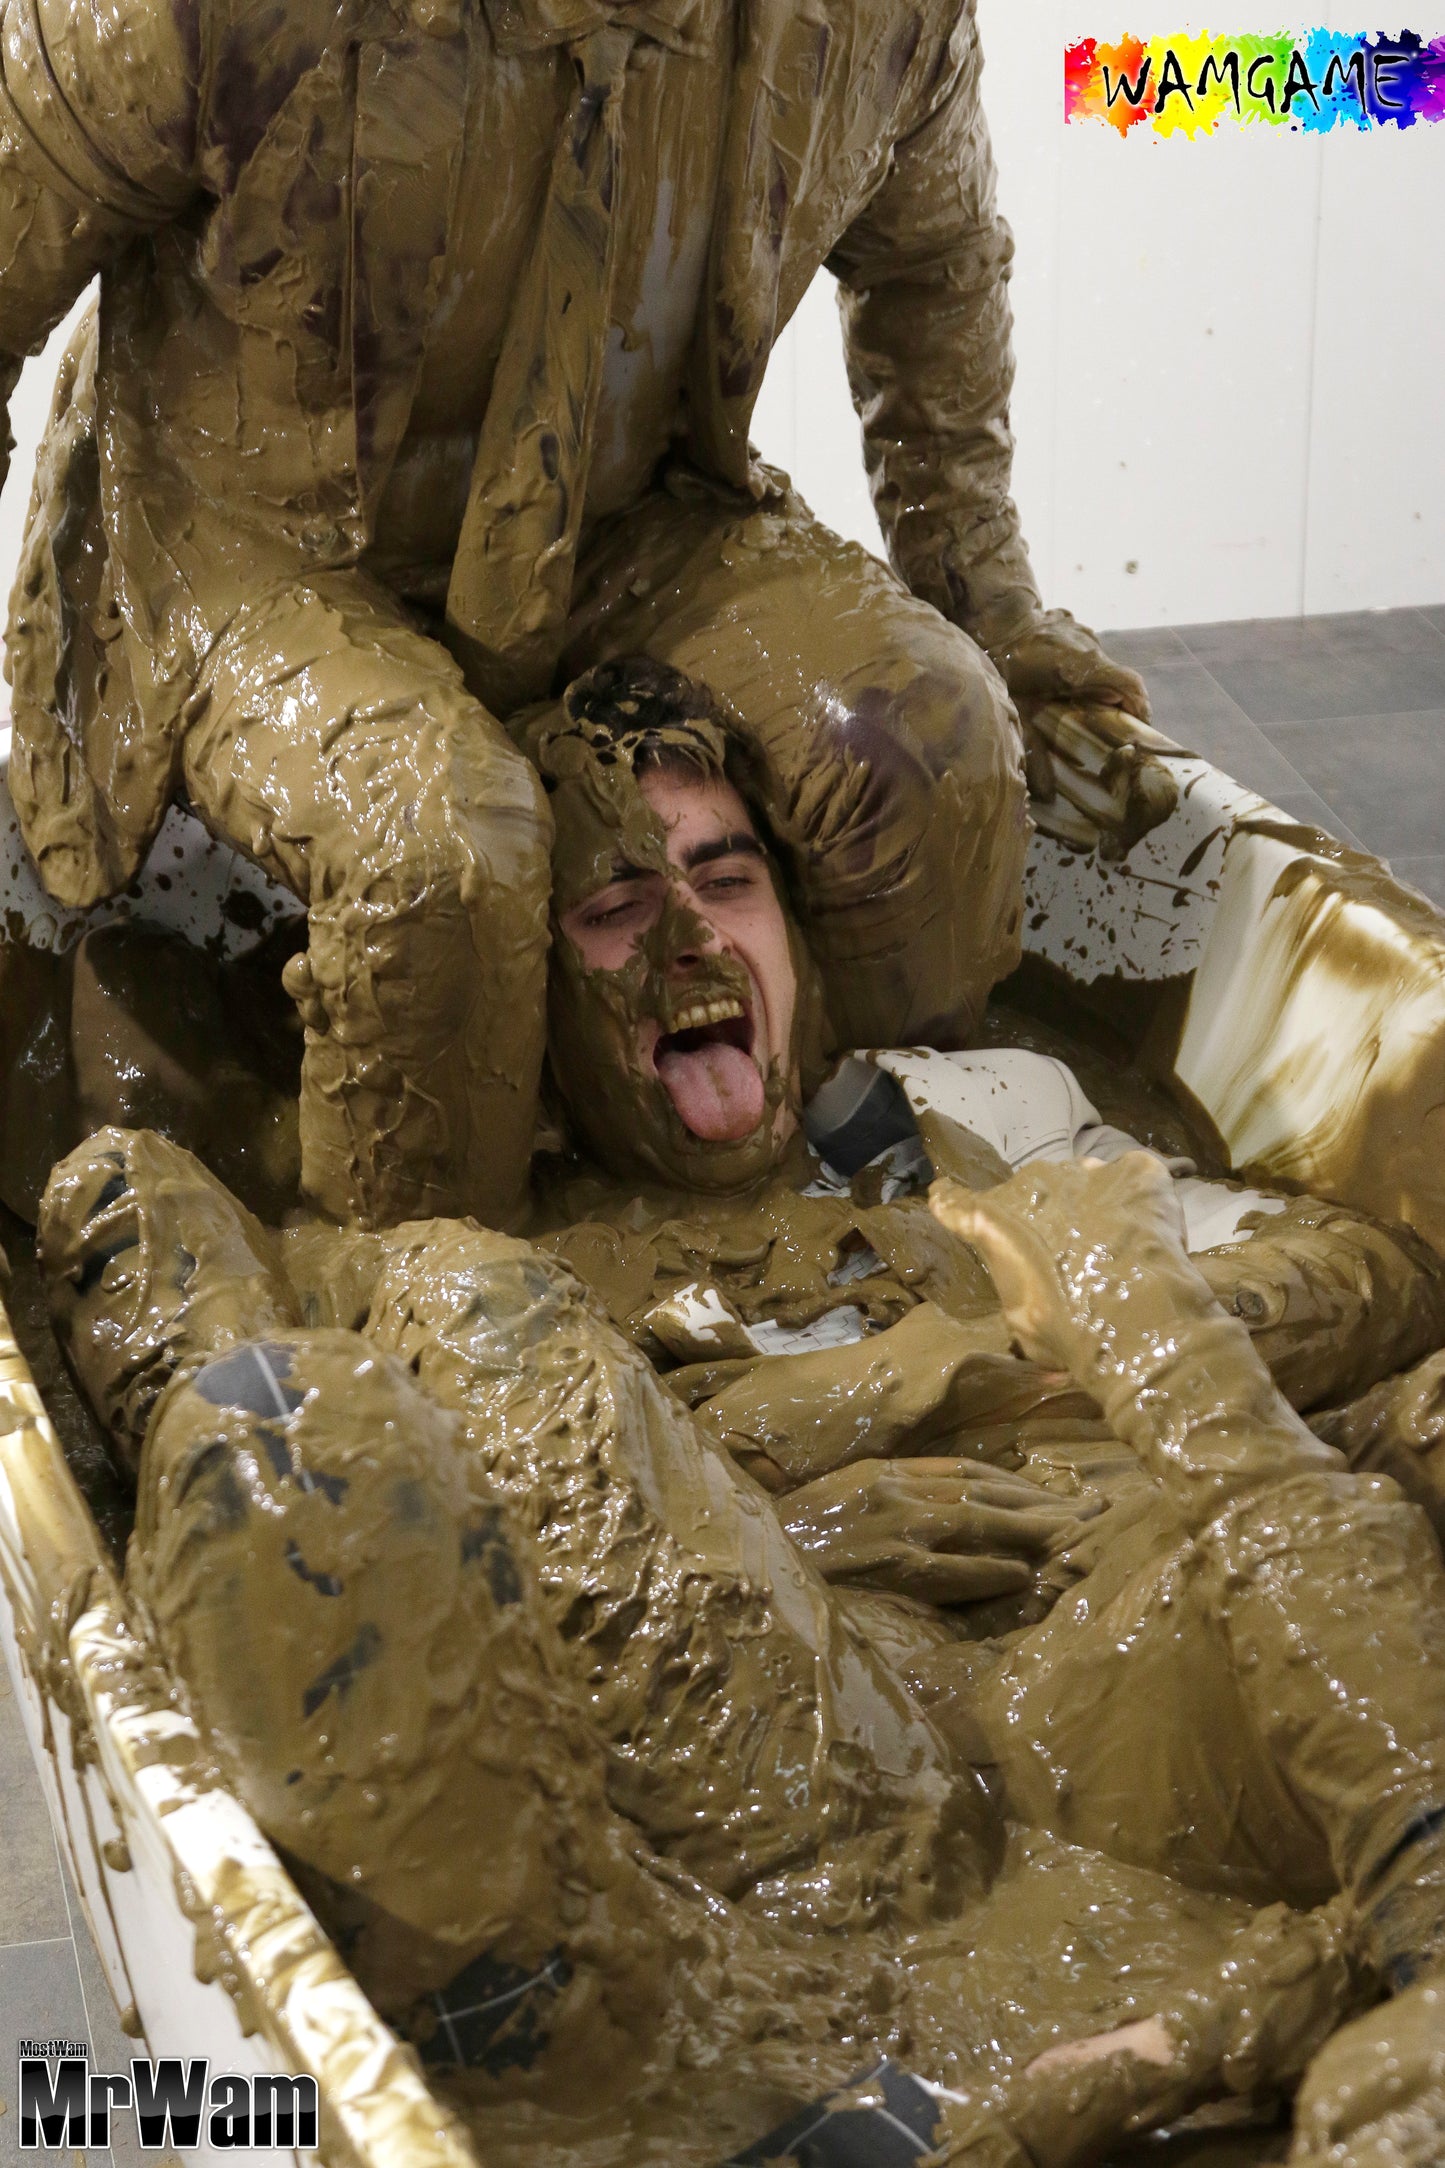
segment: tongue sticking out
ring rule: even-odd
[[[712,1140],[735,1140],[749,1134],[763,1119],[765,1107],[764,1082],[749,1052],[722,1040],[711,1040],[688,1050],[673,1044],[658,1055],[657,1071],[683,1124],[696,1136]]]

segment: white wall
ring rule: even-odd
[[[1313,138],[1226,125],[1214,139],[1164,138],[1062,120],[1062,50],[1077,36],[1261,27],[1247,7],[1208,21],[1152,0],[1118,1],[978,0],[1002,207],[1016,230],[1016,493],[1045,597],[1100,625],[1137,625],[1445,602],[1445,124]],[[829,523],[877,548],[877,531],[858,474],[857,428],[847,404],[832,297],[819,282],[775,354],[754,433]],[[1357,28],[1359,10],[1325,0],[1296,24]]]
[[[10,405],[10,423],[15,442],[9,477],[0,498],[0,642],[8,616],[8,604],[26,521],[36,452],[50,407],[59,359],[72,328],[88,302],[83,295],[65,321],[53,335],[44,353],[26,362]],[[8,695],[0,689],[0,715],[8,715]]]
[[[1225,126],[1214,139],[1163,138],[1062,121],[1062,53],[1069,37],[1207,27],[1157,0],[1115,1],[979,0],[1002,203],[1016,231],[1016,493],[1045,597],[1100,625],[1135,625],[1445,602],[1445,124],[1314,138]],[[758,410],[755,436],[832,526],[879,548],[843,369],[830,281],[821,278],[779,345]],[[0,510],[0,597],[8,594],[54,359],[29,364],[12,410],[18,455]],[[1297,23],[1357,27],[1358,8],[1324,0]]]

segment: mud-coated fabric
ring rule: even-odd
[[[1181,1247],[1179,1216],[1164,1169],[1141,1153],[1104,1165],[1038,1166],[979,1196],[939,1184],[934,1209],[986,1255],[1013,1329],[1036,1358],[1063,1363],[1159,1486],[1153,1517],[1103,1548],[1098,1571],[1010,1650],[981,1699],[981,1713],[1022,1813],[1078,1843],[1117,1847],[1143,1865],[1166,1844],[1182,1878],[1250,1895],[1252,1874],[1305,1904],[1338,1886],[1362,1914],[1375,1966],[1397,1980],[1445,1955],[1445,1575],[1429,1521],[1388,1481],[1352,1477],[1279,1397],[1240,1320],[1226,1315]],[[1188,1711],[1177,1732],[1163,1712]]]
[[[545,695],[552,683],[563,637],[584,510],[610,329],[621,203],[626,198],[620,155],[627,76],[638,28],[621,15],[568,44],[578,75],[556,150],[543,220],[535,237],[483,422],[447,595],[447,620],[474,685],[510,706]]]
[[[568,672],[641,650],[709,683],[755,753],[768,821],[788,863],[807,944],[821,971],[837,1045],[958,1044],[971,1030],[992,985],[1018,962],[1027,817],[1018,730],[1003,682],[979,648],[859,546],[839,540],[789,488],[762,507],[679,474],[629,512],[605,523],[581,560],[565,662]]]
[[[1163,1501],[1104,1545],[1098,1566],[1041,1624],[1020,1636],[982,1685],[977,1708],[1018,1815],[1075,1843],[1259,1903],[1279,1895],[1307,1907],[1343,1886],[1367,1921],[1373,1961],[1399,1978],[1445,1955],[1445,1580],[1429,1523],[1393,1486],[1283,1465],[1256,1498],[1188,1541]]]
[[[36,347],[97,269],[103,272],[96,395],[102,451],[95,483],[135,708],[124,772],[123,856],[142,851],[174,787],[173,744],[215,625],[265,581],[350,565],[368,549],[422,379],[445,348],[454,294],[447,282],[469,98],[488,85],[488,150],[497,172],[544,171],[559,125],[566,58],[537,9],[482,0],[298,0],[280,11],[243,0],[122,0],[116,6],[7,0],[0,119],[0,368]],[[768,490],[748,455],[747,426],[774,340],[826,259],[855,290],[865,429],[890,480],[879,499],[906,578],[966,624],[1012,620],[1033,592],[1008,495],[1006,232],[994,214],[971,9],[957,0],[924,0],[901,15],[891,0],[840,0],[822,15],[804,0],[737,0],[729,94],[715,100],[718,149],[686,398],[686,450],[701,470],[743,490]],[[67,820],[73,772],[57,753],[61,703],[38,703],[32,726],[50,740],[25,832],[43,860],[47,819]],[[489,242],[470,283],[498,295],[497,343],[530,197]],[[645,195],[689,167],[665,126],[627,146],[629,183]],[[73,837],[72,891],[94,897],[127,876],[102,834]],[[474,441],[434,442],[439,488],[470,473]],[[47,649],[51,683],[62,679],[54,616],[13,628]],[[899,516],[904,465],[910,501],[930,506],[925,537]],[[120,782],[93,772],[98,827]],[[696,56],[666,50],[655,65],[687,69]],[[664,123],[692,106],[658,96]],[[618,269],[623,288],[641,291],[636,265]],[[657,414],[627,422],[656,441]],[[90,705],[67,720],[84,741]]]
[[[1008,419],[1013,370],[1008,282],[1013,252],[1012,233],[997,211],[994,162],[979,87],[982,59],[971,5],[965,5],[955,37],[958,71],[951,94],[892,152],[888,180],[834,247],[829,266],[837,274],[851,392],[860,415],[874,504],[893,559],[912,590],[966,628],[998,659],[1038,610],[1039,598],[1010,490],[1013,442]]]
[[[206,658],[198,719],[182,741],[183,785],[203,819],[307,903],[309,947],[285,975],[306,1023],[300,1114],[303,1187],[330,1216],[371,1226],[444,1210],[506,1223],[525,1189],[542,1052],[550,825],[536,774],[467,690],[450,655],[414,628],[385,589],[352,572],[274,590],[237,612]]]
[[[384,1910],[353,1954],[370,1974],[373,1939],[399,1960],[403,2006],[488,1947],[514,1962],[543,1961],[558,1937],[554,1814],[541,1769],[555,1725],[520,1558],[457,1448],[456,1425],[420,1392],[404,1368],[346,1332],[289,1333],[240,1342],[171,1390],[147,1447],[129,1578],[241,1793],[265,1829],[302,1861],[343,1886],[353,1877]],[[486,1877],[465,1828],[471,1815],[509,1833]],[[344,1785],[371,1788],[372,1813],[337,1815],[333,1803]],[[264,1661],[236,1661],[261,1635]],[[484,1702],[491,1711],[487,1734],[474,1721]],[[457,1876],[461,1847],[474,1871]]]
[[[153,1132],[112,1126],[96,1131],[51,1170],[36,1233],[51,1322],[71,1367],[125,1472],[134,1480],[156,1403],[180,1370],[196,1368],[242,1339],[299,1325],[300,1316],[269,1234],[192,1154]]]
[[[947,1875],[940,1837],[979,1821],[980,1798],[950,1780],[935,1737],[878,1658],[851,1638],[827,1591],[785,1535],[771,1503],[722,1455],[566,1268],[528,1244],[468,1226],[433,1223],[394,1230],[372,1301],[367,1337],[409,1365],[426,1392],[461,1415],[479,1470],[534,1546],[541,1600],[567,1649],[595,1729],[608,1746],[608,1797],[657,1847],[730,1896],[775,1876],[772,1904],[783,1907],[789,1869],[801,1860],[808,1912],[853,1921],[906,1904],[915,1876]]]
[[[301,1107],[302,1186],[331,1215],[378,1225],[439,1213],[505,1223],[520,1197],[530,1151],[544,1019],[548,823],[537,777],[465,686],[457,666],[378,581],[344,571],[269,590],[234,613],[211,648],[182,752],[183,787],[204,820],[308,903],[310,987],[295,983],[307,1029]],[[568,658],[571,669],[641,647],[706,679],[757,756],[761,794],[790,863],[832,1021],[844,1043],[959,1040],[1017,954],[1026,819],[1016,733],[1001,682],[979,650],[857,546],[840,544],[791,492],[775,511],[692,486],[609,521],[587,556]],[[656,601],[635,595],[640,566],[659,582]]]
[[[346,1880],[342,1863],[299,1842],[313,1799],[290,1796],[298,1768],[324,1793],[324,1736],[334,1715],[359,1768],[382,1765],[370,1668],[381,1659],[406,1701],[409,1657],[424,1699],[430,1637],[469,1644],[473,1626],[448,1617],[460,1566],[445,1538],[481,1513],[476,1541],[500,1605],[524,1605],[539,1645],[555,1632],[557,1659],[606,1755],[606,1788],[618,1812],[714,1887],[737,1894],[808,1859],[802,1909],[879,1913],[920,1886],[967,1885],[989,1849],[988,1802],[967,1778],[957,1785],[943,1744],[880,1657],[860,1644],[764,1498],[663,1386],[564,1266],[523,1242],[461,1222],[416,1222],[378,1237],[312,1227],[286,1261],[354,1290],[367,1331],[294,1329],[319,1306],[288,1283],[275,1243],[187,1151],[154,1134],[110,1128],[81,1146],[55,1171],[45,1201],[41,1255],[55,1327],[87,1396],[141,1481],[134,1567],[169,1650],[241,1766],[251,1760],[265,1825],[327,1873]],[[416,1570],[417,1545],[437,1548],[435,1601],[415,1619],[377,1592]],[[268,1660],[249,1684],[227,1677],[246,1607],[270,1621]],[[438,1690],[435,1717],[454,1735],[458,1709]],[[410,1509],[407,1486],[447,1503]],[[831,1896],[808,1880],[826,1860]]]
[[[537,1602],[526,1545],[481,1485],[452,1418],[428,1399],[403,1365],[351,1332],[318,1329],[247,1340],[173,1385],[148,1439],[128,1585],[229,1783],[288,1861],[371,2001],[434,2059],[537,2082],[576,2110],[610,2089],[609,2064],[659,2020],[667,1967],[699,1911],[668,1891],[606,1806],[599,1753]],[[504,1999],[485,2023],[488,1996]]]

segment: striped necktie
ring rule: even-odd
[[[548,692],[561,650],[572,585],[610,317],[615,262],[622,100],[627,67],[639,30],[614,17],[567,44],[578,80],[554,157],[549,191],[531,260],[519,289],[482,427],[447,597],[449,639],[477,695],[500,714]]]

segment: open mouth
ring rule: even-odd
[[[670,1030],[659,1037],[653,1055],[655,1067],[683,1124],[696,1136],[714,1140],[735,1140],[752,1132],[763,1118],[765,1099],[763,1079],[753,1055],[755,1032],[751,1014],[735,996],[718,996],[689,1004],[679,1011]]]
[[[742,1003],[733,997],[720,996],[708,1001],[695,1002],[680,1011],[671,1030],[659,1037],[655,1056],[660,1060],[665,1051],[694,1052],[713,1044],[730,1046],[750,1055],[754,1037],[752,1021]]]

